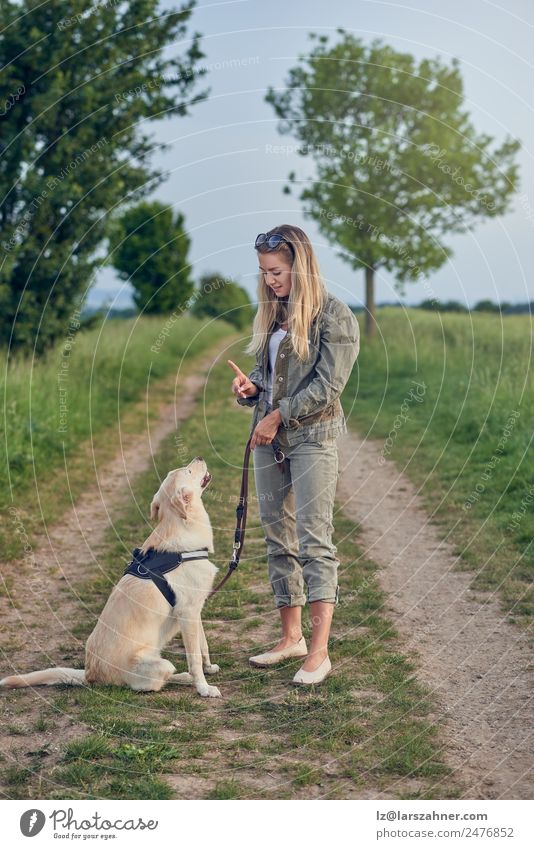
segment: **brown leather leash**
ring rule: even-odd
[[[236,510],[236,525],[232,558],[229,564],[227,573],[215,588],[208,594],[207,599],[211,598],[214,594],[220,590],[238,566],[243,549],[245,537],[248,505],[249,464],[251,449],[250,445],[252,437],[247,440],[243,462],[241,486],[239,500]],[[283,465],[286,458],[276,439],[271,442],[274,452],[276,461],[279,466],[281,472],[283,472]]]
[[[215,588],[211,590],[207,597],[209,599],[222,588],[228,579],[238,566],[244,543],[248,508],[248,489],[249,467],[251,436],[247,442],[243,461],[241,487],[238,505],[236,509],[237,520],[234,538],[234,544],[232,556],[227,573]]]

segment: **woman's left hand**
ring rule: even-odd
[[[259,421],[254,430],[251,440],[250,446],[252,451],[258,445],[266,445],[271,443],[276,436],[281,422],[281,416],[279,410],[274,410]]]

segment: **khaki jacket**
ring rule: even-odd
[[[332,438],[348,430],[340,400],[340,396],[349,378],[358,355],[360,335],[357,319],[348,306],[329,292],[326,302],[320,314],[312,324],[309,337],[310,349],[308,360],[300,362],[291,349],[289,332],[280,342],[274,369],[273,383],[272,408],[268,403],[266,395],[269,341],[271,333],[279,326],[273,326],[264,346],[256,353],[256,364],[248,376],[261,390],[256,396],[236,399],[238,404],[255,408],[250,431],[251,435],[260,419],[273,409],[279,408],[282,421],[276,437],[282,445],[292,445],[304,441],[315,442]]]

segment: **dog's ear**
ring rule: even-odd
[[[182,518],[186,519],[188,515],[188,511],[191,505],[194,493],[192,488],[184,486],[179,488],[176,494],[173,495],[170,500],[173,507]]]
[[[151,520],[155,521],[159,519],[159,515],[160,501],[155,495],[150,506],[150,516]]]

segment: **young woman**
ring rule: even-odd
[[[289,657],[307,657],[292,681],[297,684],[319,684],[331,671],[328,642],[334,608],[339,599],[337,547],[332,543],[332,520],[338,473],[337,437],[348,430],[339,398],[348,380],[359,351],[359,326],[350,308],[326,290],[311,243],[301,228],[284,224],[256,238],[255,247],[259,259],[258,310],[253,323],[253,339],[244,351],[256,354],[256,364],[248,377],[231,360],[227,361],[236,373],[231,386],[239,404],[255,407],[251,428],[254,472],[261,521],[265,535],[270,583],[281,618],[282,638],[270,651],[249,659],[253,666],[269,667]],[[301,629],[301,608],[306,602],[305,587],[311,612],[312,634],[309,653]]]

